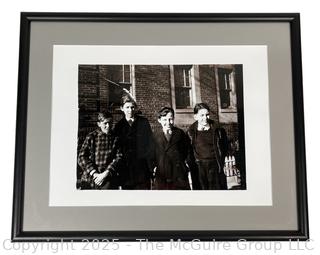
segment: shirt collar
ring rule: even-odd
[[[108,133],[104,133],[100,128],[98,129],[97,130],[97,131],[99,135],[103,135],[110,136],[112,134],[112,130],[111,129]]]
[[[206,131],[210,129],[210,125],[208,124],[205,126],[199,125],[198,123],[197,128],[197,130],[200,131]]]

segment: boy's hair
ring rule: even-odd
[[[194,114],[197,114],[199,110],[203,109],[207,109],[210,113],[210,109],[209,106],[205,103],[197,103],[194,108]]]
[[[166,115],[170,112],[171,112],[174,118],[174,112],[173,108],[169,107],[163,107],[157,114],[159,120],[161,117],[167,116]]]
[[[100,122],[104,121],[106,119],[110,119],[110,118],[112,119],[113,118],[112,114],[108,111],[102,111],[104,112],[99,112],[97,117],[97,121]]]
[[[128,94],[124,94],[121,98],[121,106],[125,105],[123,104],[130,102],[128,103],[133,103],[136,107],[137,105],[134,99]]]

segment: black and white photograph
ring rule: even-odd
[[[262,205],[272,205],[270,152],[268,116],[269,109],[267,65],[267,45],[237,46],[180,46],[67,45],[53,45],[53,75],[50,170],[50,206],[142,205]],[[259,148],[255,145],[259,139]],[[65,178],[61,179],[61,173]]]
[[[278,241],[307,240],[309,235],[304,136],[304,127],[300,41],[300,15],[296,13],[205,13],[201,14],[151,13],[26,13],[21,13],[16,139],[11,241],[70,241],[107,242],[148,240],[153,241],[177,240],[186,241],[198,240],[205,241]]]
[[[109,189],[140,190],[246,190],[245,147],[243,113],[243,79],[242,64],[184,64],[150,65],[132,64],[112,65],[78,64],[78,119],[77,156],[77,177],[76,188],[80,190],[104,190]]]

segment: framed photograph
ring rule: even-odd
[[[15,166],[12,241],[99,241],[103,242],[148,240],[152,241],[193,240],[209,241],[266,240],[305,240],[309,239],[308,224],[300,32],[299,13],[248,14],[211,14],[63,13],[21,13],[21,24]]]

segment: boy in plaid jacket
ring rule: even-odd
[[[102,112],[98,114],[98,120],[97,124],[99,128],[88,134],[79,152],[78,159],[78,164],[83,169],[82,180],[82,189],[119,189],[118,178],[118,172],[122,159],[122,154],[119,145],[119,138],[114,133],[112,129],[112,123],[113,119],[111,113],[107,112]]]

